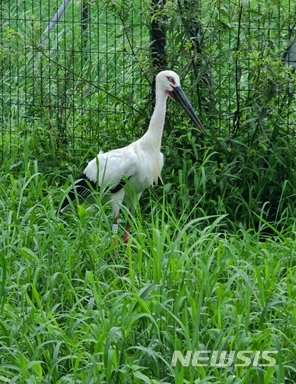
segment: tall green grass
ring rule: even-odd
[[[109,205],[102,206],[99,192],[93,209],[89,212],[84,205],[61,217],[55,213],[77,168],[94,155],[98,146],[106,145],[106,149],[125,144],[146,129],[151,69],[149,55],[149,17],[143,33],[142,23],[150,10],[141,2],[137,3],[146,12],[131,13],[131,2],[91,2],[93,23],[85,40],[81,35],[81,3],[73,2],[66,15],[66,22],[55,29],[43,48],[36,45],[45,26],[40,22],[56,12],[59,2],[2,2],[1,47],[1,144],[3,161],[0,177],[0,383],[72,383],[241,383],[292,383],[296,382],[295,363],[295,245],[294,166],[293,103],[286,84],[292,89],[294,76],[280,58],[288,39],[291,14],[285,0],[279,14],[279,3],[268,4],[252,2],[242,9],[239,4],[223,5],[219,0],[203,7],[201,16],[205,37],[202,55],[204,61],[198,70],[198,80],[190,67],[194,53],[175,3],[169,3],[164,12],[167,21],[169,64],[183,75],[189,70],[192,79],[183,86],[195,94],[194,105],[200,104],[207,130],[203,140],[178,116],[168,120],[164,137],[166,161],[163,185],[145,192],[137,211],[133,213],[130,243],[126,246],[121,239],[128,213],[122,208],[119,234],[115,244],[110,226],[112,220]],[[175,349],[185,353],[190,350],[233,351],[276,351],[276,365],[268,367],[253,366],[201,367],[170,366]],[[198,81],[209,70],[211,83]],[[77,156],[72,163],[71,151]],[[240,11],[242,24],[238,25]]]
[[[146,192],[146,197],[133,215],[130,243],[126,246],[121,239],[127,212],[122,209],[119,233],[116,246],[110,229],[111,217],[110,207],[102,205],[98,193],[96,205],[90,211],[83,205],[62,216],[56,216],[56,210],[68,184],[61,188],[55,185],[55,174],[47,175],[40,171],[38,162],[31,160],[25,144],[18,174],[8,174],[6,166],[1,170],[0,301],[0,381],[4,383],[54,383],[256,383],[294,383],[296,378],[295,365],[295,262],[296,246],[292,230],[289,235],[271,236],[263,241],[255,233],[242,229],[231,230],[227,223],[227,214],[218,207],[214,215],[201,214],[193,219],[185,213],[180,215],[176,206],[180,191],[168,191],[168,184]],[[255,351],[276,350],[276,363],[275,367],[218,367],[170,366],[175,351],[203,350],[230,351],[248,350]],[[200,196],[199,205],[205,204],[204,197]]]

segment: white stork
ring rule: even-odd
[[[204,128],[200,120],[194,111],[180,84],[179,76],[175,72],[168,70],[159,72],[156,78],[156,101],[155,106],[147,132],[141,138],[125,147],[119,149],[115,149],[105,153],[101,151],[94,159],[90,161],[75,184],[76,193],[72,188],[63,201],[60,210],[62,212],[66,209],[70,201],[75,201],[75,195],[82,199],[90,198],[92,188],[95,189],[102,188],[105,192],[102,203],[111,201],[113,216],[113,224],[112,228],[114,233],[118,233],[118,226],[117,222],[121,204],[123,203],[129,210],[136,206],[137,201],[145,189],[157,182],[160,177],[163,166],[163,155],[160,150],[163,131],[166,113],[166,104],[168,96],[180,103],[183,108],[188,114],[192,120],[203,133]],[[127,243],[130,225],[128,220],[126,227],[126,231],[123,238]]]

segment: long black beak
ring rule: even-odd
[[[201,121],[194,111],[192,106],[190,102],[184,92],[181,86],[175,86],[177,87],[173,87],[173,89],[169,94],[170,96],[180,104],[187,113],[192,120],[200,130],[203,134],[204,132],[204,127]]]

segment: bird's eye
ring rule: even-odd
[[[175,81],[173,77],[168,76],[167,78],[169,81],[170,82],[174,85],[175,85]]]

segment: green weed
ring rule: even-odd
[[[121,238],[127,213],[123,207],[121,217],[121,228],[115,247],[110,228],[111,218],[110,207],[101,205],[98,193],[96,205],[89,211],[82,205],[63,216],[56,216],[56,209],[63,196],[63,191],[48,183],[48,178],[38,171],[38,163],[29,161],[25,152],[23,168],[18,176],[1,176],[1,277],[0,328],[1,357],[0,376],[3,383],[89,383],[93,382],[132,383],[272,383],[293,382],[296,374],[293,361],[295,354],[295,241],[287,234],[261,241],[257,235],[242,228],[235,233],[227,230],[227,215],[217,212],[212,216],[201,216],[191,219],[186,214],[180,215],[174,209],[175,194],[164,185],[161,199],[154,199],[154,190],[145,206],[133,213],[130,243],[126,246]],[[233,365],[223,368],[207,365],[202,367],[171,365],[174,350],[187,351],[203,350],[218,351],[276,351],[276,365],[268,367],[237,367]],[[204,203],[201,195],[200,204]]]

